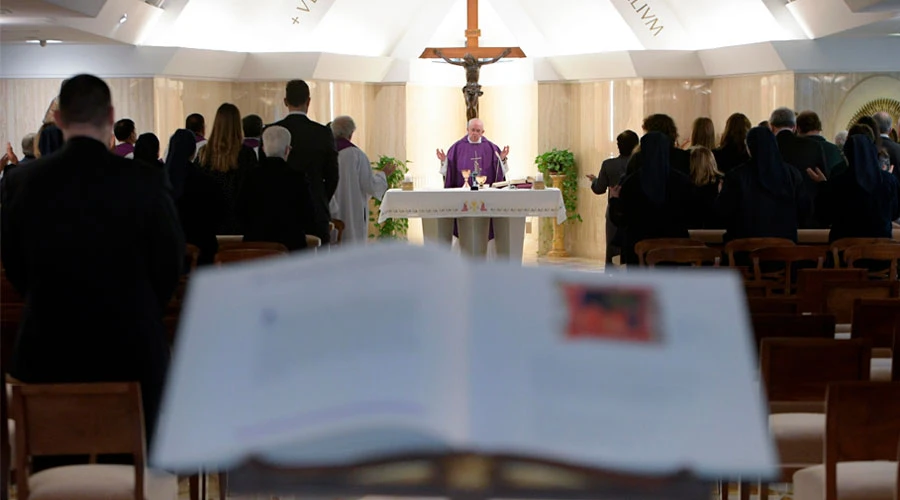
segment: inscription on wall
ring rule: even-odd
[[[650,4],[645,0],[623,0],[626,2],[633,8],[636,14],[640,15],[640,21],[647,27],[655,38],[665,28],[657,15],[651,12]]]
[[[292,24],[296,25],[300,24],[303,17],[311,12],[310,10],[311,4],[316,4],[318,0],[297,0],[298,4],[295,9],[294,14],[291,18]],[[308,5],[307,1],[311,2]]]

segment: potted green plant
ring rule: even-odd
[[[538,169],[543,175],[548,186],[560,189],[566,210],[567,218],[566,222],[576,220],[580,222],[582,218],[577,212],[578,190],[578,173],[574,155],[570,150],[554,148],[537,156],[534,161]],[[554,225],[552,250],[547,254],[552,257],[568,257],[565,247],[565,231],[563,225]]]
[[[369,238],[378,239],[401,239],[405,238],[408,230],[408,219],[388,219],[379,224],[377,221],[379,216],[381,201],[373,197],[370,201],[370,214],[369,221],[370,223]],[[391,174],[387,176],[388,189],[398,188],[408,172],[408,166],[409,161],[402,161],[392,157],[381,155],[377,162],[371,162],[374,170],[383,171],[387,165],[396,165],[396,169]]]

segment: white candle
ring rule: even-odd
[[[543,173],[539,173],[541,172],[537,173],[535,180],[538,182],[543,182],[544,180]]]
[[[412,180],[411,175],[407,175],[409,174],[405,175],[404,180],[406,182],[411,182]]]

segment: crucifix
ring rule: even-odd
[[[467,119],[470,120],[478,116],[478,98],[482,95],[481,86],[478,82],[481,66],[494,63],[505,57],[512,58],[524,58],[525,54],[520,47],[479,47],[481,32],[478,26],[478,0],[467,0],[467,18],[466,43],[465,47],[443,48],[426,48],[419,58],[439,58],[451,64],[465,67],[467,83],[462,89],[465,99],[467,111]]]

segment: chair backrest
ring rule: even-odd
[[[758,348],[764,339],[771,338],[808,338],[835,339],[836,322],[833,315],[821,314],[809,315],[787,314],[751,314],[751,321]]]
[[[775,287],[783,287],[783,295],[791,295],[794,289],[794,273],[795,265],[800,262],[813,262],[816,269],[823,269],[827,252],[823,247],[809,246],[786,246],[784,247],[768,247],[751,251],[750,255],[753,265],[754,281],[773,280]],[[763,262],[773,262],[784,264],[784,268],[773,272],[763,272],[762,266]]]
[[[822,283],[829,281],[864,281],[866,278],[865,270],[859,269],[803,269],[798,271],[797,276],[797,296],[799,300],[800,312],[805,312],[820,313],[823,302],[822,289]]]
[[[200,248],[192,244],[186,244],[185,258],[189,263],[189,268],[193,271],[197,266],[200,253]]]
[[[331,224],[333,228],[332,232],[332,236],[330,243],[332,245],[341,245],[343,232],[345,228],[345,224],[342,220],[338,219],[332,219]]]
[[[828,384],[841,381],[850,381],[869,380],[871,367],[871,347],[865,340],[805,339],[768,338],[761,341],[760,356],[760,370],[763,386],[770,401],[779,402],[803,402],[824,401]]]
[[[318,236],[306,234],[308,235],[305,235],[306,239],[307,249],[311,249],[314,250],[319,248],[322,244],[322,240]]]
[[[219,245],[219,251],[232,250],[256,249],[271,250],[276,250],[287,254],[289,250],[284,244],[276,242],[260,241],[238,241],[236,242],[224,242]]]
[[[272,249],[252,248],[240,249],[233,249],[221,250],[215,254],[214,262],[219,265],[235,262],[275,257],[282,255],[286,255],[286,252]]]
[[[705,247],[706,245],[700,241],[688,238],[656,238],[654,239],[647,239],[637,242],[634,246],[635,253],[638,258],[640,267],[645,265],[645,255],[652,250],[669,247]]]
[[[794,242],[788,239],[782,238],[772,238],[765,237],[761,238],[745,238],[732,240],[725,244],[724,249],[728,259],[728,265],[731,267],[737,267],[736,254],[743,253],[748,253],[759,249],[773,247],[782,247],[795,246]]]
[[[825,499],[830,500],[837,500],[837,462],[892,460],[897,459],[897,444],[900,437],[900,382],[844,382],[832,384],[828,387],[826,405],[825,462]]]
[[[862,260],[887,262],[889,266],[882,271],[868,272],[870,278],[885,278],[892,281],[898,280],[898,260],[900,260],[900,244],[894,243],[879,243],[877,244],[860,245],[848,247],[844,251],[844,261],[848,267],[855,267],[856,262]]]
[[[851,327],[851,337],[868,339],[874,348],[893,348],[895,326],[900,317],[900,299],[855,299]]]
[[[59,455],[81,455],[128,454],[134,456],[135,484],[135,500],[143,500],[145,460],[145,441],[140,389],[138,383],[98,383],[94,384],[14,384],[11,407],[16,427],[16,467],[20,500],[28,500],[28,458],[34,456]]]
[[[748,309],[751,314],[798,314],[798,300],[792,297],[767,297],[763,298],[751,297],[748,300]]]
[[[900,282],[876,281],[830,281],[822,283],[822,295],[821,312],[835,315],[837,323],[842,324],[852,323],[854,304],[857,299],[879,299],[898,298],[900,294]]]
[[[689,264],[696,266],[712,265],[714,267],[719,267],[721,259],[721,252],[718,250],[702,246],[667,246],[669,247],[656,248],[648,251],[643,258],[647,266],[654,267],[660,263],[670,263]]]
[[[842,254],[845,249],[854,246],[896,242],[890,238],[843,238],[833,242],[828,246],[832,254],[833,262],[835,268],[841,268],[842,258]]]

